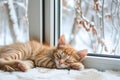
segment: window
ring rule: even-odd
[[[12,20],[8,15],[7,11],[9,11],[9,9],[7,10],[3,8],[4,4],[8,1],[11,1],[9,0],[0,0],[0,45],[3,45],[8,44],[14,42],[14,38],[15,32],[16,32],[17,35],[19,31],[21,32],[21,36],[17,36],[17,39],[25,41],[29,39],[36,39],[44,42],[51,45],[51,46],[56,45],[60,34],[64,34],[66,38],[68,43],[78,50],[79,49],[83,49],[85,48],[89,50],[89,53],[96,54],[96,53],[100,54],[104,57],[100,58],[101,55],[96,56],[98,57],[92,56],[87,56],[87,58],[83,61],[86,67],[91,68],[96,68],[100,70],[109,69],[111,69],[120,70],[120,67],[116,67],[120,65],[120,60],[118,59],[120,54],[119,52],[120,48],[120,44],[119,39],[120,35],[119,32],[119,11],[120,9],[119,4],[120,2],[117,0],[107,0],[109,2],[106,2],[106,0],[95,0],[90,1],[86,0],[13,0],[14,2],[9,3],[12,4],[12,8],[16,10],[16,7],[20,6],[20,10],[18,8],[17,11],[23,10],[23,15],[21,16],[26,16],[25,19],[23,18],[24,21],[20,20],[18,21],[19,25],[19,29],[18,29],[14,26],[10,26],[8,21],[2,20],[8,18]],[[103,54],[116,55],[117,55],[117,58],[108,58],[103,55]],[[6,15],[7,16],[2,16],[2,15]],[[29,26],[28,23],[28,19],[29,21]],[[16,17],[18,17],[17,14]],[[16,31],[13,30],[18,30]]]
[[[54,0],[21,0],[0,0],[0,43],[1,47],[3,45],[9,44],[20,41],[24,42],[30,39],[30,40],[37,39],[35,40],[46,42],[47,44],[54,45],[55,43],[54,39],[59,39],[57,38],[59,37],[54,37],[54,30],[58,28],[55,28],[55,25],[58,26],[57,21],[57,17],[54,17],[54,14],[59,14],[55,12],[54,12],[55,3],[58,3],[58,1]],[[56,23],[53,22],[56,20]],[[55,8],[56,10],[57,8],[57,7]],[[57,34],[55,35],[57,36]]]
[[[29,38],[29,32],[28,17],[28,13],[27,15],[28,7],[28,0],[0,0],[0,46],[13,43],[14,42],[20,41],[24,42],[28,40]]]
[[[71,38],[70,34],[71,35],[72,26],[74,21],[74,7],[75,6],[70,4],[75,2],[73,0],[44,0],[43,2],[44,7],[47,7],[42,9],[47,9],[45,10],[44,11],[43,17],[44,21],[43,19],[44,34],[45,38],[44,36],[44,41],[51,45],[52,47],[52,45],[56,45],[58,41],[57,39],[58,39],[60,35],[64,34],[66,38],[68,43],[69,43],[69,39]],[[87,56],[85,60],[83,62],[86,68],[94,68],[100,70],[107,70],[109,69],[120,70],[120,67],[117,66],[120,66],[120,64],[117,63],[120,63],[120,59],[117,58],[120,58],[118,55],[113,57],[112,59],[110,55],[109,57],[105,55],[102,54],[104,53],[100,53],[103,55],[101,56],[102,55],[94,56],[96,55],[92,56]],[[77,49],[80,49],[85,48],[89,49],[89,45],[88,47],[80,47],[85,45],[76,45],[79,47],[75,47],[75,45],[74,45],[70,44]],[[85,33],[85,35],[89,35],[88,34],[84,28],[82,29]],[[90,52],[95,53],[91,48],[89,51]],[[83,35],[82,39],[83,37],[82,41],[85,38],[86,39]],[[66,5],[69,4],[69,6]],[[80,42],[83,43],[85,42]],[[90,44],[92,43],[87,43]],[[83,1],[85,0],[81,0]],[[68,1],[68,3],[66,2]],[[65,4],[65,8],[64,6]],[[72,12],[71,10],[72,8]],[[82,32],[81,34],[83,34]],[[66,12],[63,12],[64,11]]]
[[[64,34],[66,38],[68,43],[69,43],[74,47],[77,49],[84,49],[84,48],[88,49],[89,53],[98,54],[118,55],[120,55],[120,22],[119,24],[120,18],[120,4],[119,6],[120,1],[118,0],[90,0],[92,1],[86,0],[62,0],[62,23],[61,28],[62,26],[61,33],[62,34]]]
[[[88,55],[86,59],[83,62],[87,69],[88,68],[94,68],[100,70],[120,70],[119,66],[120,60],[120,22],[119,24],[120,18],[120,4],[119,6],[120,1],[118,0],[61,0],[61,14],[62,12],[61,19],[61,34],[64,34],[66,38],[68,43],[72,45],[74,48],[78,50],[83,49],[88,49]]]

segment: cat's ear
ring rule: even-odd
[[[81,61],[87,56],[88,50],[86,49],[82,50],[81,50],[77,52],[78,56],[80,57],[80,61]]]
[[[62,46],[60,45],[65,45],[66,43],[65,36],[63,35],[61,36],[60,37],[58,41],[57,47]]]

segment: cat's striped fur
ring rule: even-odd
[[[79,51],[74,50],[72,47],[66,44],[65,43],[64,36],[62,36],[59,41],[57,47],[51,47],[44,45],[41,43],[35,41],[31,41],[24,43],[16,43],[2,47],[1,49],[0,47],[0,68],[1,70],[10,71],[25,71],[36,66],[39,67],[56,68],[68,68],[79,69],[83,69],[84,67],[80,61],[84,58],[87,53],[87,50],[83,50]]]

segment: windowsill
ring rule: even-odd
[[[116,58],[100,57],[98,57],[94,56],[96,57],[92,56],[87,56],[85,60],[83,62],[86,68],[93,68],[104,71],[105,70],[120,70],[120,59]]]

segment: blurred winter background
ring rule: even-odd
[[[68,43],[69,43],[78,50],[79,49],[85,49],[85,48],[89,50],[89,53],[109,54],[112,55],[120,55],[120,0],[61,0],[62,2],[62,20],[61,33],[65,35],[66,38]],[[27,16],[28,6],[28,1],[30,0],[0,0],[0,46],[13,43],[14,42],[22,41],[23,42],[27,41],[29,38],[29,25]]]
[[[89,53],[93,53],[115,55],[120,55],[120,0],[62,0],[62,24],[61,33],[65,35],[66,38],[68,43],[69,43],[73,46],[78,50],[81,49],[85,49],[85,48],[89,50]]]
[[[29,32],[28,29],[29,31],[28,20],[27,16],[28,4],[28,0],[0,0],[0,46],[13,43],[13,42],[17,42],[19,41],[24,42],[28,40],[29,39],[28,32]]]

